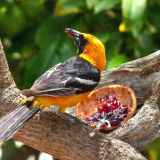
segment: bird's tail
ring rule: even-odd
[[[21,128],[23,124],[39,111],[39,110],[38,106],[37,108],[30,109],[31,103],[32,102],[29,101],[25,102],[26,103],[20,105],[13,110],[8,113],[1,118],[0,119],[0,143],[12,137],[18,130],[19,129]]]

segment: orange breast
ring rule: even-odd
[[[65,109],[65,108],[74,106],[78,103],[82,101],[89,93],[88,91],[87,93],[76,95],[68,96],[58,97],[46,96],[42,96],[36,97],[34,98],[34,102],[37,101],[40,103],[42,109],[48,107],[52,105],[56,105],[59,106],[61,111],[63,112]]]

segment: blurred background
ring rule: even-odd
[[[94,34],[105,44],[108,63],[107,68],[111,68],[128,61],[145,56],[159,49],[160,33],[160,0],[89,0],[11,0],[0,0],[0,34],[11,71],[17,84],[20,89],[29,88],[37,77],[43,73],[47,69],[57,63],[63,61],[76,54],[76,47],[74,44],[73,40],[67,38],[64,32],[64,27],[71,27],[77,30]],[[18,142],[11,140],[1,145],[0,156],[1,160],[50,160],[53,158],[45,154],[35,150]],[[157,139],[143,150],[143,154],[150,160],[160,160],[160,139]]]

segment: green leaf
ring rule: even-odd
[[[63,16],[67,15],[80,13],[82,9],[85,5],[84,1],[78,0],[77,1],[73,0],[58,0],[55,7],[54,14],[57,16]]]
[[[146,149],[148,151],[149,157],[147,157],[151,160],[159,160],[160,158],[160,154],[159,150],[160,146],[160,138],[158,138],[155,140],[150,144],[149,143],[149,147],[148,145]]]
[[[160,0],[156,0],[157,4],[160,5]]]
[[[138,19],[142,18],[146,9],[147,1],[148,0],[122,0],[122,13],[124,18],[127,19],[131,20],[132,21],[136,21]]]
[[[92,9],[97,3],[98,0],[86,0],[86,4],[88,8],[88,9]]]
[[[30,0],[28,1],[21,1],[21,3],[19,5],[25,14],[27,18],[31,21],[33,19],[37,20],[37,21],[41,19],[43,16],[44,14],[45,16],[45,9],[43,3],[38,0],[34,1],[36,0]]]
[[[0,34],[2,38],[2,36],[7,37],[12,37],[16,36],[22,32],[25,28],[27,23],[26,20],[25,16],[21,10],[21,8],[14,4],[8,3],[9,4],[1,5],[0,6]]]
[[[14,141],[11,139],[9,140],[4,143],[3,144],[1,148],[3,152],[2,153],[1,158],[0,156],[1,160],[5,160],[10,159],[11,155],[13,155],[16,151],[16,147]]]
[[[94,9],[94,13],[96,13],[96,14],[104,10],[107,10],[112,8],[119,4],[120,4],[121,0],[99,0],[96,5]]]
[[[144,13],[146,9],[147,1],[148,0],[122,0],[122,12],[124,20],[126,25],[131,31],[134,37],[137,38],[139,35],[144,24]]]
[[[128,61],[128,57],[125,55],[117,55],[113,57],[112,57],[109,62],[108,64],[108,68],[113,68],[119,65]]]
[[[131,31],[134,37],[137,38],[138,38],[139,34],[140,35],[142,27],[143,27],[144,22],[142,20],[138,19],[136,20],[138,21],[132,22],[131,27]]]
[[[102,43],[105,43],[109,41],[110,37],[110,36],[108,32],[104,32],[102,33],[98,33],[94,35],[99,38]]]
[[[54,64],[58,63],[59,62],[58,58],[54,59],[56,54],[59,58],[61,54],[57,54],[57,51],[61,48],[62,43],[65,43],[64,39],[66,40],[67,38],[65,33],[64,32],[64,28],[68,26],[72,23],[72,18],[62,17],[51,17],[43,24],[42,24],[36,34],[36,42],[40,47],[40,57],[41,65],[40,67],[42,72],[49,66],[51,66],[51,61],[53,66],[53,58],[54,60]]]

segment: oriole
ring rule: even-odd
[[[0,119],[0,142],[1,142],[9,138],[29,119],[41,109],[53,105],[58,105],[61,111],[64,111],[66,107],[70,107],[75,105],[85,98],[89,93],[92,90],[97,86],[100,80],[101,75],[100,74],[105,68],[106,63],[105,48],[103,44],[93,35],[79,32],[70,28],[66,28],[65,31],[70,38],[74,38],[78,47],[79,51],[78,55],[71,58],[62,63],[60,63],[54,66],[47,71],[36,80],[31,88],[23,91],[23,94],[26,96],[18,107]]]

